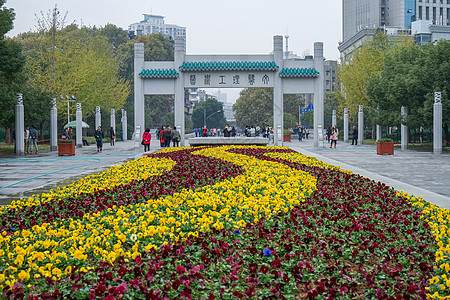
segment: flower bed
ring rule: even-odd
[[[0,237],[0,298],[45,297],[83,299],[139,299],[290,298],[323,298],[334,299],[372,298],[385,299],[423,299],[446,295],[449,269],[447,228],[448,212],[431,205],[420,198],[415,198],[381,184],[302,155],[286,148],[272,147],[227,146],[201,149],[172,148],[91,177],[63,189],[15,203],[0,210],[2,231]]]

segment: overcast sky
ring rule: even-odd
[[[146,0],[6,0],[5,7],[14,8],[16,15],[14,23],[14,29],[7,35],[14,36],[22,32],[36,29],[36,16],[42,12],[46,13],[56,5],[62,14],[68,13],[67,18],[68,23],[74,22],[78,24],[101,27],[110,22],[126,30],[129,24],[142,20],[144,13],[165,16],[165,23],[178,25],[186,27],[187,54],[217,54],[226,53],[233,54],[244,53],[267,54],[273,50],[273,35],[289,35],[289,50],[299,55],[307,53],[313,53],[313,43],[317,41],[324,41],[324,54],[327,59],[336,59],[340,56],[337,47],[342,35],[342,12],[340,0],[277,0],[273,1],[249,0],[160,0],[156,1]]]

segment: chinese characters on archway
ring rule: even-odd
[[[203,74],[189,74],[187,77],[187,85],[192,87],[196,86],[203,87],[218,87],[222,86],[233,87],[233,86],[240,87],[265,87],[263,86],[271,87],[273,84],[272,78],[273,78],[271,73],[267,74],[263,73],[241,73],[237,74],[229,73],[230,74],[212,73]]]

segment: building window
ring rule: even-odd
[[[433,19],[435,25],[436,23],[437,18],[436,15],[436,7],[433,7]]]
[[[427,20],[431,19],[429,17],[429,7],[426,7],[426,20]]]
[[[422,6],[419,6],[419,20],[422,20]]]
[[[447,25],[450,25],[450,8],[447,8]]]

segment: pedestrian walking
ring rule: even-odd
[[[176,128],[175,125],[172,133],[172,137],[173,147],[179,147],[179,142],[181,141],[181,137],[179,132]]]
[[[102,150],[103,142],[103,132],[101,126],[98,126],[97,130],[95,132],[95,136],[97,147],[97,152],[103,151]]]
[[[330,138],[332,131],[331,127],[328,127],[326,131],[326,140],[331,143]]]
[[[170,147],[170,142],[172,139],[172,134],[170,126],[168,124],[165,129],[163,133],[164,141],[164,145],[165,143],[164,147]]]
[[[150,151],[151,136],[150,129],[148,128],[146,128],[145,133],[144,131],[142,139],[142,143],[144,146],[144,152]]]
[[[306,137],[307,140],[309,137],[309,129],[307,128],[304,129],[304,134]]]
[[[30,152],[30,129],[28,124],[25,128],[24,133],[24,152],[29,154]]]
[[[352,139],[352,144],[350,145],[357,145],[358,139],[358,131],[356,127],[357,126],[353,126]]]
[[[30,142],[31,146],[30,150],[30,154],[33,154],[33,144],[35,147],[35,153],[38,154],[38,147],[37,145],[38,133],[35,127],[35,126],[32,125],[30,132]]]
[[[165,127],[163,126],[160,127],[162,128],[158,131],[159,135],[158,137],[160,142],[160,146],[161,148],[165,147],[164,134]]]
[[[115,141],[116,137],[115,132],[113,127],[111,127],[110,130],[110,139],[111,137],[110,144],[111,146],[115,146]]]
[[[228,124],[226,124],[224,130],[223,129],[224,137],[230,137],[231,135],[231,129]]]
[[[231,129],[231,137],[235,137],[236,135],[236,130],[234,126],[232,126]]]
[[[330,142],[331,140],[330,145],[330,147],[331,149],[334,142],[334,148],[336,148],[336,146],[338,138],[339,132],[336,126],[337,125],[334,125],[331,131]]]

